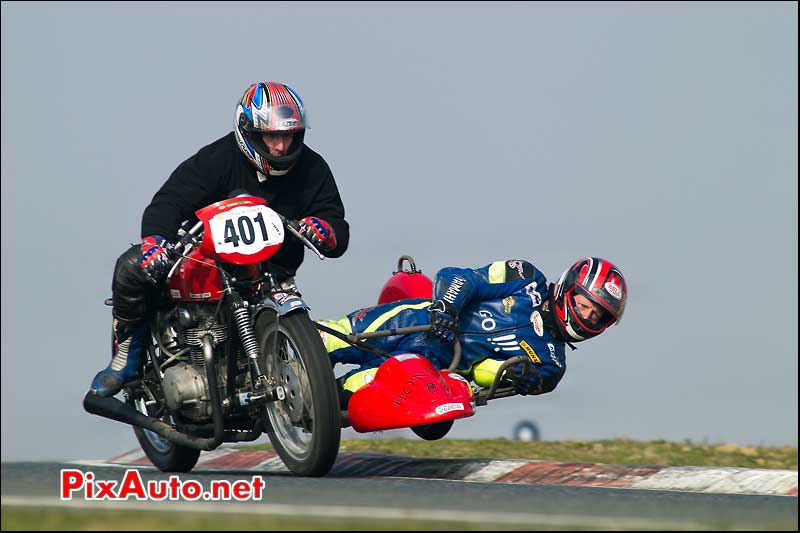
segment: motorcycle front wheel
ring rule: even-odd
[[[270,440],[279,456],[290,471],[301,476],[323,476],[329,472],[338,454],[341,434],[341,420],[333,370],[326,350],[317,330],[305,311],[296,311],[288,315],[279,317],[273,311],[264,311],[259,315],[255,325],[255,331],[259,344],[261,369],[267,376],[275,379],[285,392],[285,399],[266,403],[266,429]]]

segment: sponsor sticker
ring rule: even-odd
[[[366,317],[367,313],[375,308],[375,306],[365,308],[358,311],[353,317],[352,321],[354,326],[355,326],[356,322],[360,322]]]
[[[541,337],[543,336],[543,320],[539,311],[534,311],[530,316],[530,321],[537,335]]]
[[[516,271],[521,279],[524,279],[525,275],[524,274],[524,268],[522,262],[518,260],[509,260],[507,263],[508,267]]]
[[[534,350],[527,342],[523,340],[519,344],[523,349],[526,353],[531,361],[536,364],[541,364],[542,362]]]
[[[563,366],[556,356],[555,352],[555,348],[553,344],[551,343],[547,343],[551,360],[560,368]]]
[[[402,361],[408,360],[411,359],[418,359],[419,357],[418,355],[408,353],[410,354],[402,354],[394,356],[397,360]]]
[[[468,384],[468,381],[462,376],[458,374],[452,372],[448,372],[447,376],[452,379],[456,379]]]
[[[513,296],[509,296],[509,297],[503,299],[502,302],[503,306],[503,310],[505,314],[510,314],[514,305],[515,301],[514,297]]]
[[[181,292],[178,290],[174,289],[170,289],[170,291],[171,297],[176,298],[181,298]]]
[[[533,282],[529,284],[525,287],[526,293],[530,296],[532,303],[533,307],[538,307],[542,302],[542,298],[540,292],[536,291],[537,283]]]
[[[621,288],[617,285],[608,281],[604,286],[605,290],[613,297],[618,300],[622,300],[622,292]]]
[[[190,298],[208,298],[212,297],[210,292],[198,293],[194,293],[190,292],[189,295]]]
[[[504,351],[508,352],[519,351],[519,345],[516,339],[516,334],[508,334],[496,337],[488,337],[486,340],[495,346],[494,350],[495,352]]]
[[[466,280],[459,276],[454,277],[442,298],[444,300],[452,304],[454,304],[462,288],[466,282]]]
[[[435,408],[435,413],[440,415],[443,414],[454,411],[461,411],[465,410],[463,403],[449,403],[440,405]]]

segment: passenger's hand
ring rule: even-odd
[[[144,237],[142,240],[141,251],[142,255],[139,261],[139,265],[148,281],[153,285],[156,285],[164,279],[168,273],[173,263],[172,259],[169,252],[172,246],[165,238],[158,235]]]
[[[443,300],[439,299],[434,301],[428,309],[431,314],[431,330],[427,333],[428,338],[437,338],[445,342],[452,342],[454,338],[457,324],[456,319],[456,314],[451,305]]]
[[[334,230],[329,223],[322,219],[313,216],[306,217],[299,221],[299,226],[298,230],[302,234],[322,253],[330,252],[336,248],[337,244]]]
[[[506,369],[503,377],[510,382],[515,392],[520,395],[525,396],[535,391],[536,381],[535,372],[533,372],[531,363],[526,361],[512,366]]]

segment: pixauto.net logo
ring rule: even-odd
[[[128,468],[120,481],[97,479],[93,472],[73,469],[63,469],[60,476],[61,484],[60,500],[71,500],[75,497],[93,501],[117,501],[130,499],[160,501],[166,500],[211,501],[229,501],[262,500],[265,483],[261,476],[254,476],[249,480],[212,480],[208,491],[204,490],[202,483],[196,480],[182,480],[175,474],[166,479],[144,481],[138,470]]]

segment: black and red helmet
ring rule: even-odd
[[[552,292],[554,322],[562,338],[567,341],[578,342],[597,336],[614,323],[619,322],[623,315],[627,298],[627,286],[621,271],[610,261],[595,257],[588,257],[578,261],[563,273]],[[600,306],[603,312],[595,324],[582,318],[576,307],[575,295],[582,295]]]

